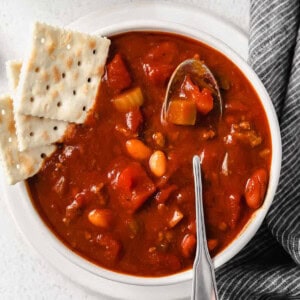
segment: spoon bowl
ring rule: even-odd
[[[172,98],[184,80],[185,76],[189,75],[193,82],[195,84],[201,89],[206,88],[210,90],[213,96],[214,101],[213,106],[213,110],[211,113],[215,115],[217,119],[222,117],[223,111],[223,102],[221,96],[220,90],[217,82],[214,76],[208,67],[201,60],[192,58],[185,60],[178,65],[172,74],[169,80],[166,92],[164,101],[162,106],[161,117],[161,121],[164,122],[167,120],[167,113],[170,101],[172,101]]]

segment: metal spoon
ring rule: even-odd
[[[207,245],[204,217],[203,209],[202,192],[201,165],[199,156],[193,156],[193,167],[195,190],[196,219],[197,235],[197,245],[196,254],[193,267],[193,277],[192,300],[218,300],[217,289],[216,285],[214,269],[210,256]]]
[[[202,191],[201,168],[200,158],[197,156],[193,156],[193,166],[195,190],[196,218],[197,230],[197,246],[195,259],[193,267],[193,281],[192,300],[218,300],[214,269],[207,246],[207,242],[205,228],[203,208]],[[167,112],[169,104],[172,99],[173,94],[177,92],[183,82],[186,75],[190,75],[193,82],[201,88],[208,88],[212,93],[214,100],[214,107],[211,113],[217,120],[221,119],[223,112],[223,104],[219,88],[216,80],[209,68],[201,61],[197,59],[188,59],[179,64],[172,74],[168,84],[161,112],[161,123],[166,122]]]
[[[223,113],[223,104],[218,84],[214,76],[207,66],[201,61],[197,59],[188,59],[180,63],[177,67],[172,74],[168,83],[167,89],[164,100],[161,113],[161,120],[162,122],[166,120],[167,113],[168,107],[173,95],[178,89],[184,80],[186,75],[190,75],[192,81],[202,89],[206,87],[212,92],[214,100],[214,107],[212,113],[219,118],[221,118]]]

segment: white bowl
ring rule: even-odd
[[[272,155],[269,184],[264,203],[259,209],[255,211],[250,220],[245,225],[243,229],[230,245],[228,246],[213,259],[214,266],[217,268],[225,263],[240,251],[249,241],[254,235],[260,226],[271,204],[276,191],[280,173],[281,163],[281,141],[280,130],[276,113],[270,98],[265,88],[255,73],[247,63],[235,52],[220,41],[207,34],[194,29],[173,23],[146,21],[136,22],[136,21],[113,25],[102,29],[96,32],[105,36],[110,36],[129,31],[154,31],[174,33],[198,40],[206,44],[222,53],[234,63],[243,73],[252,85],[259,97],[266,113],[270,128],[272,143]],[[168,284],[181,280],[191,279],[191,271],[187,271],[179,274],[160,278],[159,283]],[[143,282],[150,285],[157,284],[157,279],[143,279]],[[129,283],[135,283],[131,281]]]
[[[24,218],[23,213],[31,218],[26,220],[27,224],[21,230],[28,239],[32,234],[32,228],[36,228],[34,245],[43,244],[43,254],[53,264],[71,279],[91,289],[99,291],[104,290],[111,290],[111,295],[115,296],[119,294],[122,299],[138,299],[143,295],[143,299],[178,299],[189,295],[192,276],[191,270],[178,273],[174,275],[155,278],[147,278],[122,274],[110,271],[91,263],[73,252],[57,239],[40,218],[30,201],[24,183],[19,183],[16,188],[8,188],[9,197],[19,197],[22,208],[11,207],[15,219]],[[240,251],[254,235],[260,226],[272,202],[279,179],[281,162],[281,144],[280,131],[275,111],[271,101],[263,85],[254,72],[240,56],[220,41],[198,30],[175,23],[149,20],[126,22],[103,28],[98,33],[108,36],[130,31],[154,31],[174,33],[192,38],[206,44],[222,53],[234,63],[244,74],[257,92],[265,111],[269,123],[272,141],[272,156],[269,183],[264,203],[253,215],[236,238],[220,253],[213,260],[215,268],[224,264]],[[122,294],[125,287],[128,294]],[[171,291],[176,286],[176,294]],[[21,224],[20,220],[16,220],[16,224]],[[92,288],[97,284],[97,289]]]

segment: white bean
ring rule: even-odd
[[[149,165],[150,169],[155,176],[160,177],[164,175],[166,171],[167,167],[167,160],[165,155],[162,151],[158,150],[151,155],[151,156],[149,160]]]

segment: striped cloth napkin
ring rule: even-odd
[[[250,45],[249,63],[263,82],[270,95],[276,110],[280,124],[282,139],[283,157],[281,175],[278,189],[272,206],[263,224],[251,242],[234,258],[217,270],[216,275],[219,295],[220,299],[241,300],[272,299],[300,299],[300,0],[251,0]]]

